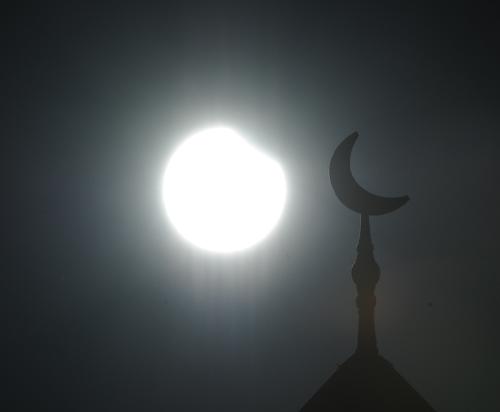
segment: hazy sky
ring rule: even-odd
[[[4,77],[3,222],[5,240],[1,288],[4,322],[6,396],[14,404],[8,410],[226,412],[294,412],[301,406],[354,350],[356,319],[353,284],[350,275],[358,233],[358,216],[339,203],[330,186],[327,167],[335,146],[353,130],[359,131],[351,168],[366,189],[382,195],[410,195],[411,201],[396,213],[372,219],[376,258],[383,272],[377,290],[376,322],[381,353],[440,412],[486,412],[498,409],[499,354],[497,254],[500,198],[497,189],[500,118],[498,32],[496,14],[474,2],[474,9],[455,2],[451,7],[349,2],[274,3],[254,2],[185,2],[152,4],[39,2],[5,13],[2,72]],[[281,223],[267,239],[250,251],[223,257],[200,251],[180,239],[165,217],[159,189],[166,162],[176,145],[193,131],[215,123],[230,125],[282,163],[289,185],[289,199]]]

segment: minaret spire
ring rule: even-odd
[[[393,412],[435,412],[432,408],[398,373],[388,361],[379,355],[376,340],[374,316],[376,302],[375,289],[380,276],[380,269],[374,258],[370,227],[370,216],[386,214],[396,210],[408,201],[408,196],[390,198],[382,197],[369,193],[356,182],[350,170],[350,158],[353,145],[357,137],[357,133],[353,133],[337,146],[330,164],[330,179],[336,194],[346,206],[361,215],[359,242],[357,249],[357,255],[352,268],[352,277],[357,289],[356,301],[359,314],[356,352],[340,365],[335,372],[307,402],[302,408],[300,412],[327,412],[331,411],[344,412],[372,412],[376,411]]]
[[[369,215],[363,212],[361,216],[360,235],[357,250],[357,256],[352,269],[352,277],[357,289],[357,295],[356,302],[358,309],[358,332],[356,352],[357,355],[374,355],[378,354],[375,329],[374,316],[374,312],[376,303],[375,288],[380,276],[380,269],[374,258],[370,229]]]
[[[358,133],[354,132],[345,139],[337,146],[330,163],[330,180],[333,188],[338,197],[348,208],[361,214],[361,222],[360,235],[356,259],[352,269],[352,276],[357,288],[357,305],[359,314],[358,335],[356,354],[376,355],[378,351],[376,341],[374,321],[374,311],[376,300],[374,291],[380,275],[380,270],[374,258],[370,231],[369,216],[386,214],[396,210],[402,206],[409,200],[408,196],[392,197],[384,197],[373,194],[367,191],[358,184],[354,178],[350,166],[351,154],[354,143],[358,137]]]

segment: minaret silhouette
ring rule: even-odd
[[[382,198],[365,191],[357,185],[350,172],[350,153],[358,133],[353,133],[340,144],[334,154],[330,168],[330,175],[334,189],[344,204],[351,209],[361,213],[360,233],[356,258],[352,268],[352,277],[357,289],[356,303],[358,310],[358,323],[357,344],[354,354],[346,360],[300,410],[300,412],[435,412],[433,408],[427,403],[378,351],[375,328],[376,285],[380,277],[380,268],[375,260],[371,236],[369,215],[389,213],[408,201],[408,197],[392,198]]]
[[[356,354],[361,355],[374,355],[378,354],[375,329],[374,313],[376,303],[375,288],[380,276],[380,269],[374,258],[373,251],[373,245],[371,239],[369,216],[364,213],[361,216],[360,235],[357,250],[358,253],[352,269],[352,277],[357,289],[357,293],[356,304],[358,308],[358,333]]]

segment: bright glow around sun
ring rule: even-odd
[[[200,248],[216,252],[231,252],[248,248],[266,237],[276,225],[283,211],[286,195],[286,181],[281,167],[277,162],[255,148],[234,131],[224,127],[217,127],[200,132],[185,140],[176,150],[170,159],[163,179],[163,198],[169,219],[182,236]]]

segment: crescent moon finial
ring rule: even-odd
[[[367,191],[360,186],[353,177],[350,165],[351,154],[353,146],[359,136],[356,131],[342,141],[337,147],[332,157],[330,164],[330,178],[332,186],[337,196],[346,207],[359,213],[369,215],[382,215],[396,210],[402,206],[409,200],[409,196],[393,197],[384,197],[373,194]]]

